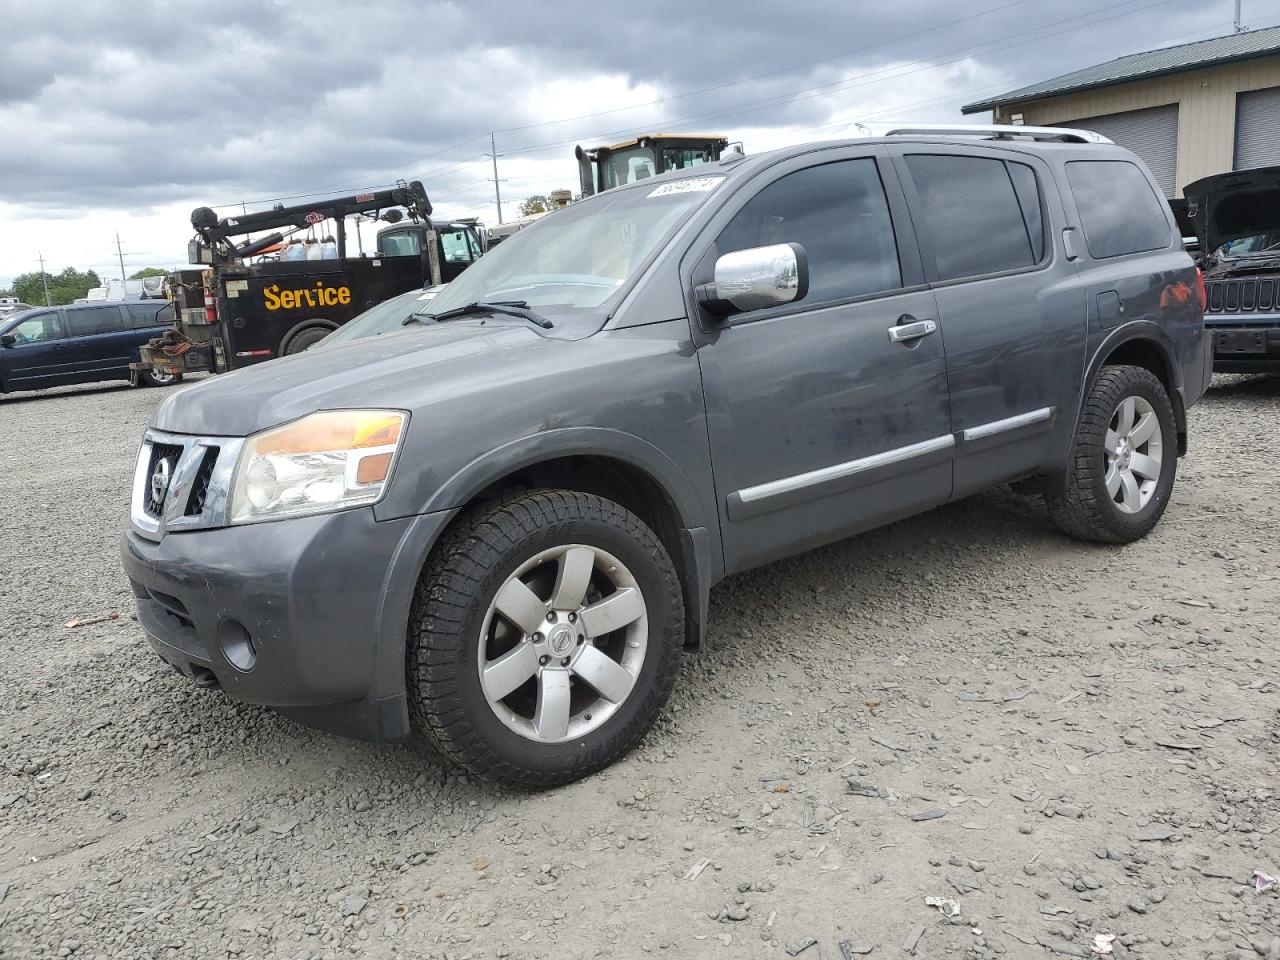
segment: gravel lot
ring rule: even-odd
[[[505,793],[434,768],[405,746],[344,742],[192,687],[152,656],[141,638],[115,552],[138,434],[164,392],[111,386],[0,400],[0,525],[0,958],[437,957],[781,957],[815,939],[799,957],[1092,957],[1095,943],[1115,956],[1280,959],[1280,886],[1258,892],[1254,870],[1280,878],[1277,677],[1280,378],[1221,378],[1192,416],[1192,444],[1164,521],[1147,541],[1123,549],[1079,545],[1054,532],[1038,502],[1002,490],[731,580],[713,593],[712,649],[689,659],[661,725],[624,761],[592,779],[542,796]],[[72,629],[66,621],[116,612],[120,619]]]

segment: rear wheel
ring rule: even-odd
[[[311,327],[303,330],[294,335],[289,341],[284,351],[284,355],[294,355],[306,351],[320,342],[332,332],[329,328]]]
[[[1113,543],[1128,543],[1144,537],[1158,522],[1168,502],[1176,474],[1177,438],[1171,401],[1163,384],[1147,369],[1130,366],[1103,367],[1086,398],[1072,454],[1058,489],[1045,495],[1053,519],[1066,532],[1081,539]]]
[[[497,500],[465,518],[436,552],[421,578],[410,622],[408,680],[412,718],[432,750],[480,776],[517,787],[549,787],[576,780],[606,766],[630,749],[651,726],[672,687],[683,643],[683,606],[676,572],[662,543],[640,519],[611,500],[570,491],[540,491]]]

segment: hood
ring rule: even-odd
[[[321,346],[298,355],[274,360],[227,374],[212,376],[191,387],[172,393],[159,407],[153,425],[168,432],[220,436],[244,436],[324,409],[373,408],[417,409],[435,394],[452,392],[481,373],[520,358],[528,364],[530,352],[563,348],[564,341],[545,338],[524,325],[463,320],[394,332],[327,348]]]
[[[1268,233],[1280,234],[1280,165],[1205,177],[1185,187],[1184,191],[1203,254],[1210,254],[1231,241]]]

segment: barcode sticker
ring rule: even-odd
[[[704,177],[679,180],[659,186],[648,194],[648,198],[693,192],[705,192],[714,189],[721,181],[723,177]]]

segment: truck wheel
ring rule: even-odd
[[[320,342],[332,332],[330,328],[316,327],[310,327],[299,332],[290,339],[284,350],[284,355],[294,355],[306,351]]]
[[[670,557],[651,529],[623,506],[593,495],[557,489],[512,495],[486,504],[463,518],[437,549],[420,580],[409,623],[407,677],[411,718],[433,749],[473,774],[514,787],[545,788],[572,782],[607,766],[631,748],[652,725],[674,682],[683,645],[684,619],[680,585]]]
[[[140,384],[150,387],[158,387],[171,385],[181,381],[182,377],[182,373],[168,373],[158,372],[151,369],[140,371],[139,378]]]
[[[1167,504],[1176,473],[1177,443],[1172,405],[1165,387],[1149,370],[1132,366],[1104,366],[1091,387],[1082,412],[1072,453],[1058,489],[1045,495],[1052,518],[1062,530],[1080,539],[1110,543],[1130,543],[1143,537],[1157,524]]]

